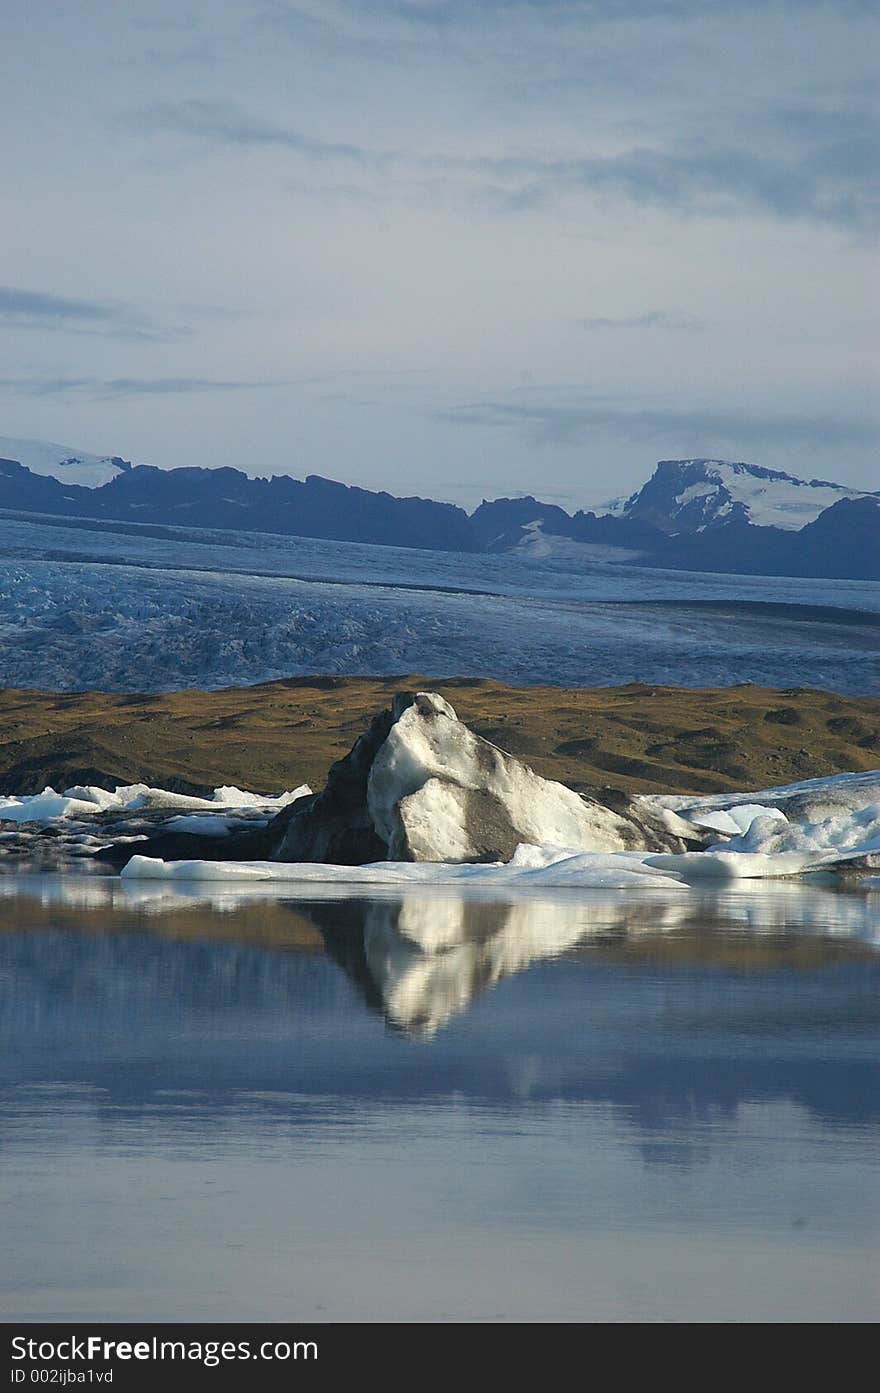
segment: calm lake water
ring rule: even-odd
[[[0,876],[0,1197],[5,1258],[0,1284],[2,1320],[65,1320],[874,1320],[880,1307],[879,895],[777,883],[710,891],[566,892],[498,899],[442,893],[367,898],[261,893],[193,897],[90,877]]]

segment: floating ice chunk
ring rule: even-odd
[[[714,811],[696,812],[687,819],[695,826],[705,828],[734,836],[747,832],[757,817],[772,818],[787,822],[786,815],[779,809],[759,804],[743,804],[731,808]]]
[[[116,793],[121,808],[136,810],[147,808],[173,808],[196,811],[202,810],[216,812],[221,809],[256,808],[263,807],[277,809],[312,791],[306,784],[294,790],[277,795],[263,795],[251,793],[231,786],[223,786],[214,790],[213,795],[209,798],[177,793],[159,788],[152,788],[141,784],[117,788]]]
[[[552,847],[544,864],[532,867],[515,864],[487,864],[380,862],[354,867],[312,863],[192,861],[166,862],[157,858],[134,856],[120,872],[125,880],[145,879],[217,882],[264,881],[323,884],[429,885],[457,884],[480,885],[597,888],[655,887],[682,884],[673,866],[666,870],[647,865],[650,859],[645,853],[561,853]]]
[[[678,887],[703,880],[726,881],[794,876],[810,870],[821,870],[826,862],[837,858],[834,854],[796,851],[772,855],[724,850],[678,854],[622,853],[566,853],[557,848],[521,847],[509,864],[470,865],[439,863],[380,862],[352,867],[313,863],[190,861],[169,862],[135,855],[120,873],[125,880],[149,879],[206,882],[268,881],[317,884],[440,885],[453,883],[477,886],[609,889]]]
[[[503,869],[512,872],[511,880],[518,885],[526,886],[531,885],[562,888],[569,885],[579,888],[638,888],[667,886],[681,883],[675,868],[655,865],[659,861],[676,859],[668,854],[658,856],[640,852],[618,852],[614,853],[570,853],[561,857],[555,855],[546,865],[531,869],[514,870],[511,866]],[[552,853],[558,852],[558,848],[547,848]]]
[[[717,831],[730,839],[698,855],[730,854],[767,856],[776,859],[787,854],[800,853],[804,859],[818,865],[837,857],[880,850],[880,770],[825,777],[752,793],[745,798],[742,794],[724,794],[695,799],[679,795],[643,795],[634,802],[652,811],[672,810],[695,826]]]
[[[781,823],[769,817],[756,817],[745,833],[728,841],[725,850],[739,854],[760,853],[775,856],[789,852],[799,852],[814,856],[826,856],[831,853],[867,853],[880,850],[880,802],[852,812],[842,811],[837,807],[833,815],[818,821],[799,824]]]
[[[246,791],[233,786],[222,786],[214,790],[212,803],[232,808],[252,807],[257,808],[281,808],[302,797],[310,795],[312,791],[309,785],[303,784],[294,789],[275,795],[262,795]]]
[[[635,842],[633,824],[595,800],[582,798],[567,786],[544,778],[467,727],[444,698],[435,692],[417,692],[413,698],[401,693],[393,701],[391,726],[372,758],[367,781],[367,809],[373,829],[393,859],[423,862],[477,862],[488,856],[512,856],[518,841],[549,842],[583,850],[618,851]],[[296,828],[286,837],[281,853],[291,860],[300,859]],[[359,740],[352,757],[366,748]]]
[[[821,868],[822,857],[798,852],[770,855],[729,850],[727,845],[723,849],[684,853],[651,855],[646,858],[646,864],[656,869],[675,873],[687,882],[708,879],[723,880],[773,878],[798,875],[808,870]]]
[[[223,810],[260,809],[273,812],[312,792],[307,784],[276,795],[256,794],[230,786],[218,787],[211,798],[181,794],[140,783],[129,785],[118,785],[112,792],[97,786],[73,786],[60,794],[48,785],[41,794],[0,796],[0,820],[23,822],[50,822],[60,818],[76,818],[94,816],[101,812],[133,812],[148,809],[177,809],[181,811],[204,811],[215,815]]]
[[[672,810],[693,823],[695,814],[710,810],[726,810],[752,803],[785,811],[790,820],[805,820],[804,811],[815,821],[819,820],[815,810],[821,808],[837,812],[859,810],[880,800],[880,770],[870,770],[815,778],[761,790],[734,792],[699,797],[677,794],[656,794],[636,795],[634,802],[652,811]]]
[[[20,822],[47,822],[73,814],[94,814],[98,809],[93,802],[66,796],[47,786],[40,794],[18,797],[12,796],[0,797],[0,820]]]
[[[227,835],[233,826],[242,826],[242,819],[229,819],[216,815],[209,815],[191,814],[172,817],[165,825],[167,831],[206,836],[220,836]]]
[[[121,871],[122,879],[143,879],[234,882],[239,881],[313,882],[382,883],[394,884],[404,881],[417,881],[421,878],[414,873],[420,869],[436,870],[436,867],[418,867],[393,863],[377,863],[368,866],[348,867],[312,863],[248,862],[232,862],[197,860],[170,862],[157,858],[134,856]]]
[[[108,808],[114,808],[119,806],[118,792],[111,792],[96,786],[74,786],[64,791],[64,797],[87,803],[94,804],[96,810]]]
[[[382,862],[352,867],[313,863],[190,861],[166,862],[160,859],[134,856],[121,872],[123,878],[216,882],[265,881],[331,884],[440,885],[449,883],[492,886],[608,889],[673,887],[699,880],[733,880],[796,875],[808,869],[821,868],[823,857],[798,852],[772,856],[725,851],[676,854],[624,853],[563,853],[558,847],[540,848],[520,848],[511,864],[486,864]]]

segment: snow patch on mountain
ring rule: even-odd
[[[89,488],[102,487],[130,467],[130,463],[117,456],[98,456],[56,443],[32,439],[0,437],[0,457],[18,462],[35,474],[53,477],[61,482]]]
[[[648,483],[626,500],[614,500],[607,508],[609,515],[650,522],[674,532],[697,532],[734,520],[758,526],[797,530],[816,520],[819,514],[844,498],[857,499],[871,495],[825,480],[802,480],[791,475],[752,464],[703,458],[661,461]]]

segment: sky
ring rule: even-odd
[[[41,438],[164,467],[231,465],[255,474],[312,474],[475,506],[483,498],[528,492],[572,508],[634,491],[661,458],[717,456],[877,490],[877,294],[878,8],[865,0],[340,0],[5,0],[3,10],[0,260],[0,434]]]

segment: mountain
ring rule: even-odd
[[[737,522],[796,531],[816,520],[820,513],[843,499],[864,498],[864,494],[824,480],[804,481],[786,473],[751,464],[706,459],[661,460],[650,480],[627,500],[609,505],[609,513],[630,521],[647,522],[670,534],[699,532]]]
[[[628,499],[609,505],[605,514],[578,511],[573,516],[531,497],[484,502],[473,516],[482,550],[515,550],[532,559],[556,559],[569,564],[580,554],[583,565],[598,558],[597,547],[617,549],[604,556],[664,568],[728,573],[824,577],[846,579],[880,579],[880,494],[861,492],[824,480],[806,481],[760,466],[705,459],[660,461],[649,481]]]
[[[842,498],[799,531],[756,526],[738,520],[706,531],[667,538],[654,552],[653,564],[673,569],[775,576],[827,577],[841,579],[880,580],[880,497],[869,495]]]
[[[739,519],[701,530],[671,535],[647,522],[630,521],[626,518],[578,513],[558,526],[554,519],[540,518],[512,529],[487,550],[515,550],[529,559],[580,563],[586,567],[598,558],[671,569],[717,573],[880,580],[880,496],[867,494],[842,498],[800,530],[756,526]]]
[[[663,544],[667,534],[651,522],[579,511],[572,516],[556,505],[542,504],[530,496],[519,498],[484,501],[471,517],[479,549],[492,552],[518,550],[535,558],[563,554],[558,544],[561,540],[593,547],[615,547],[633,551],[651,551]],[[570,548],[565,554],[572,555]]]
[[[98,487],[87,488],[47,474],[36,474],[15,460],[0,459],[0,508],[29,510],[75,517],[271,533],[436,550],[469,551],[476,549],[467,513],[460,507],[419,498],[398,498],[384,492],[374,492],[311,475],[302,481],[286,476],[253,479],[233,468],[183,468],[164,470],[147,465],[115,469],[111,479]]]
[[[0,439],[0,446],[23,446],[24,460],[0,458],[0,508],[119,523],[215,528],[454,552],[519,552],[524,558],[580,566],[602,559],[676,569],[753,574],[880,579],[880,496],[820,480],[806,481],[755,465],[703,459],[661,461],[643,488],[604,513],[567,511],[531,496],[484,501],[471,516],[455,505],[348,486],[313,474],[300,481],[287,475],[254,478],[233,467],[159,469],[132,465],[118,457],[90,456],[39,442]]]
[[[504,498],[489,502],[484,500],[471,516],[470,523],[479,549],[489,551],[506,550],[520,541],[523,532],[533,529],[537,522],[546,527],[551,534],[562,536],[567,535],[572,520],[564,510],[556,505],[543,504],[530,495],[512,499]]]
[[[51,477],[61,482],[91,488],[101,487],[131,467],[130,463],[117,456],[97,456],[51,442],[29,439],[0,437],[0,457],[20,463],[36,475]]]

